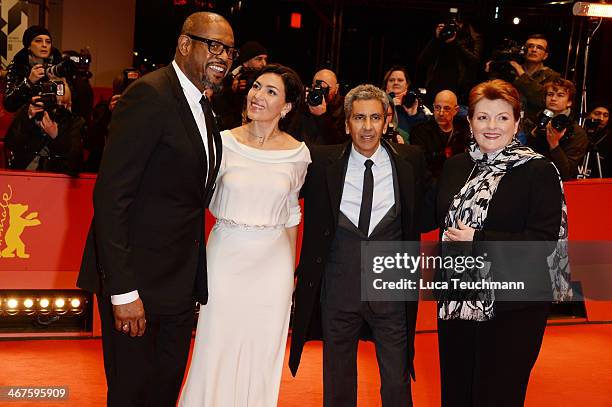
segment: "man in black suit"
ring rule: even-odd
[[[323,338],[324,406],[329,407],[357,406],[357,345],[364,328],[369,328],[375,343],[381,375],[381,398],[384,407],[412,405],[409,377],[414,377],[413,360],[417,302],[363,301],[361,295],[361,242],[366,241],[420,241],[420,231],[416,223],[419,218],[426,179],[425,161],[421,152],[410,146],[380,142],[386,127],[386,113],[390,104],[384,92],[372,85],[360,85],[349,92],[345,99],[346,131],[353,140],[342,145],[311,147],[312,160],[302,191],[304,199],[304,236],[299,263],[290,359],[291,373],[296,374],[305,341]]]
[[[94,220],[87,241],[77,286],[96,292],[99,303],[109,406],[175,406],[187,361],[194,318],[194,302],[206,303],[207,297],[204,233],[204,210],[211,199],[215,179],[221,160],[221,140],[205,92],[218,88],[237,54],[231,27],[225,19],[217,14],[201,12],[189,16],[183,25],[172,64],[143,77],[128,88],[115,108],[110,126],[110,138],[105,150],[94,193]]]

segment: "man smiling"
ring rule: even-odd
[[[78,286],[97,293],[101,323],[109,406],[174,406],[178,396],[187,360],[194,319],[195,302],[206,303],[208,295],[203,228],[204,212],[212,196],[214,182],[221,160],[221,139],[204,92],[217,89],[236,55],[232,30],[228,22],[217,14],[202,12],[189,16],[183,25],[172,64],[147,75],[133,83],[122,96],[113,112],[107,143],[94,192],[94,219],[85,249]]]
[[[411,406],[410,377],[414,372],[412,362],[417,302],[368,301],[361,298],[361,245],[362,241],[420,240],[420,230],[417,225],[425,179],[425,162],[423,156],[415,147],[380,141],[387,125],[385,112],[389,109],[389,100],[384,92],[372,85],[360,85],[349,92],[345,99],[345,130],[352,140],[344,144],[329,146],[313,146],[311,150],[312,161],[301,193],[304,198],[304,235],[297,282],[290,362],[291,373],[296,374],[305,341],[323,338],[324,407],[357,406],[357,345],[363,328],[372,330],[381,373],[381,390],[382,406]]]

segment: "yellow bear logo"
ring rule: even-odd
[[[22,204],[8,204],[10,223],[5,235],[6,246],[0,254],[0,257],[10,258],[17,257],[26,259],[31,256],[25,252],[25,244],[21,239],[21,235],[26,227],[37,226],[41,224],[37,212],[32,212],[25,216],[23,216],[28,210],[29,206]]]

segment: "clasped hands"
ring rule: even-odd
[[[448,241],[473,241],[475,230],[474,228],[470,227],[465,224],[460,220],[458,220],[458,228],[449,227],[444,231],[443,236],[443,240]]]

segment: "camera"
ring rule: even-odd
[[[458,26],[455,18],[451,18],[451,20],[443,25],[443,27],[439,34],[439,38],[441,41],[445,41],[457,34],[458,30]]]
[[[394,123],[389,123],[386,132],[382,135],[382,139],[388,141],[386,142],[390,142],[397,143],[397,135],[399,134],[396,130],[393,124]]]
[[[597,131],[602,122],[602,120],[601,119],[597,119],[587,118],[584,123],[584,129],[588,132],[593,132]]]
[[[564,114],[559,114],[555,116],[553,112],[548,109],[544,109],[539,115],[537,119],[536,126],[538,131],[545,134],[546,128],[549,122],[553,128],[558,131],[562,131],[570,128],[572,124],[572,120],[568,116]],[[570,136],[569,132],[566,132],[566,136]]]
[[[404,97],[402,103],[404,107],[409,108],[418,100],[420,105],[422,104],[422,100],[425,96],[427,91],[423,88],[419,88],[415,91],[409,91]]]
[[[65,112],[65,108],[58,105],[57,100],[57,96],[63,96],[65,93],[65,84],[60,81],[55,81],[49,80],[47,81],[38,81],[32,88],[33,96],[40,96],[40,99],[36,103],[36,105],[41,107],[48,112],[49,116],[52,120],[57,122]],[[39,121],[43,119],[44,112],[38,112],[34,117],[34,119]]]
[[[69,57],[65,58],[59,63],[55,65],[44,64],[45,76],[50,77],[74,78],[78,71],[77,64]]]
[[[309,106],[318,106],[322,104],[324,99],[329,93],[329,87],[322,87],[323,80],[316,80],[314,86],[308,91],[306,100]]]
[[[489,76],[492,78],[497,78],[512,82],[516,76],[516,72],[509,62],[512,61],[522,64],[527,51],[525,46],[509,38],[505,38],[500,46],[493,53],[491,62],[489,68]]]
[[[123,73],[122,90],[124,90],[135,81],[140,78],[140,71],[134,68],[126,68],[128,69],[124,69]]]

